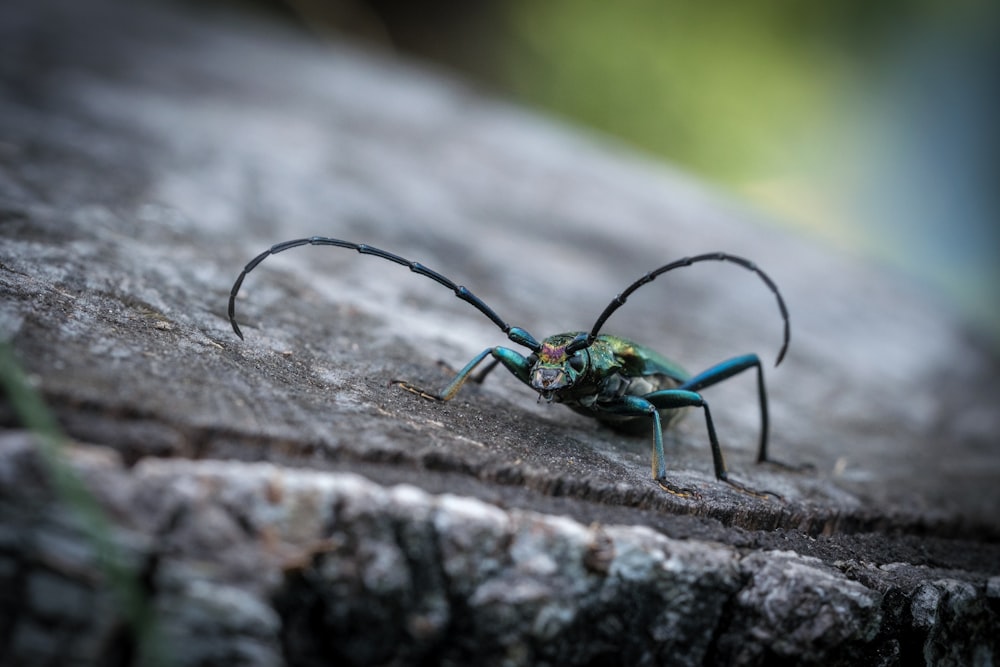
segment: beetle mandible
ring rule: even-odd
[[[248,262],[231,288],[227,313],[235,334],[244,339],[235,317],[235,301],[246,275],[269,256],[304,245],[341,247],[395,262],[452,290],[457,297],[475,307],[501,329],[512,342],[531,351],[527,356],[503,346],[488,347],[470,360],[440,392],[428,391],[401,379],[390,382],[424,398],[439,401],[451,400],[469,378],[478,383],[499,364],[539,394],[539,400],[561,403],[578,412],[617,428],[641,418],[650,420],[653,427],[652,473],[656,482],[665,490],[680,496],[691,496],[692,492],[672,485],[667,481],[662,431],[687,407],[699,408],[704,412],[716,478],[748,494],[781,496],[769,491],[756,491],[729,477],[707,401],[700,391],[749,369],[756,369],[761,421],[757,463],[768,461],[767,450],[769,428],[768,407],[762,365],[756,353],[733,357],[693,376],[653,349],[624,338],[600,332],[609,317],[624,304],[632,293],[668,271],[706,261],[730,262],[755,273],[775,295],[784,324],[783,341],[775,366],[781,363],[790,342],[789,314],[782,296],[772,279],[748,259],[719,251],[679,259],[652,270],[628,286],[608,304],[589,332],[559,333],[539,341],[523,328],[511,326],[473,292],[426,266],[372,246],[321,236],[316,236],[277,243]],[[493,358],[477,376],[472,373],[488,356]]]

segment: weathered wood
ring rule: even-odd
[[[16,0],[0,6],[0,330],[75,443],[69,460],[112,518],[115,545],[139,573],[175,663],[313,664],[338,658],[352,664],[397,662],[755,664],[780,658],[815,664],[992,662],[998,653],[1000,459],[996,359],[968,338],[945,306],[887,273],[771,226],[709,188],[615,146],[517,110],[416,65],[241,17],[198,12],[190,7]],[[769,371],[774,457],[816,467],[807,473],[752,465],[758,420],[753,378],[737,379],[708,391],[733,476],[784,495],[785,502],[750,497],[714,480],[703,420],[692,414],[669,439],[669,466],[678,484],[700,490],[692,501],[665,494],[649,477],[649,441],[613,433],[559,406],[537,405],[529,390],[500,372],[441,406],[386,385],[397,376],[437,387],[447,381],[438,359],[456,367],[504,336],[486,318],[430,281],[393,264],[340,249],[299,249],[270,259],[248,276],[236,308],[247,341],[235,338],[224,315],[229,288],[245,262],[274,242],[316,233],[366,242],[420,261],[474,290],[510,322],[541,336],[589,327],[612,296],[645,271],[677,257],[718,249],[752,258],[779,283],[791,308],[793,342],[781,368]],[[131,659],[128,628],[75,515],[52,491],[33,443],[7,405],[0,469],[0,663],[56,664],[71,651],[79,664]],[[654,346],[694,370],[749,349],[770,360],[780,346],[780,319],[768,290],[742,269],[705,265],[668,275],[635,294],[606,327]]]

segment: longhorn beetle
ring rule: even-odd
[[[628,286],[608,304],[589,332],[559,333],[539,341],[523,328],[510,326],[475,294],[428,267],[372,246],[327,237],[316,236],[277,243],[248,262],[232,286],[228,304],[228,319],[240,340],[244,339],[235,317],[235,300],[247,274],[269,256],[304,245],[341,247],[395,262],[452,290],[458,298],[472,305],[499,327],[511,342],[531,350],[528,356],[503,346],[488,347],[468,362],[440,392],[428,391],[401,379],[390,382],[431,401],[450,401],[469,378],[478,383],[499,364],[539,394],[539,400],[560,403],[616,428],[639,419],[649,419],[653,427],[652,474],[662,489],[681,496],[690,496],[693,492],[673,486],[667,481],[662,432],[687,407],[701,408],[705,417],[716,478],[752,495],[778,494],[754,491],[729,477],[708,404],[700,391],[749,369],[756,369],[761,421],[757,462],[766,462],[769,425],[767,399],[761,362],[755,353],[734,357],[693,376],[656,351],[624,338],[600,332],[607,320],[635,291],[668,271],[706,261],[722,261],[735,264],[755,273],[775,296],[784,324],[783,341],[775,366],[781,363],[791,339],[787,307],[774,281],[751,261],[734,255],[717,252],[682,258],[652,270]],[[488,356],[493,358],[477,376],[472,373]]]

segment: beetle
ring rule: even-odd
[[[473,292],[426,266],[372,246],[323,236],[314,236],[277,243],[247,262],[231,289],[228,305],[229,321],[238,338],[244,339],[235,315],[235,299],[247,275],[269,256],[305,245],[341,247],[397,263],[452,290],[455,296],[476,308],[502,330],[510,341],[531,351],[527,356],[504,346],[488,347],[470,360],[440,392],[429,391],[402,379],[389,382],[426,399],[440,402],[452,400],[466,381],[480,382],[499,364],[539,394],[539,400],[560,403],[618,429],[627,429],[638,420],[648,420],[653,429],[652,475],[661,488],[675,495],[689,497],[695,492],[672,485],[668,480],[663,445],[663,428],[672,424],[685,408],[700,408],[704,413],[716,478],[750,495],[781,497],[770,491],[757,491],[729,477],[708,403],[700,391],[743,372],[756,369],[761,426],[756,462],[767,462],[769,424],[767,396],[761,362],[757,354],[746,354],[725,360],[693,376],[655,350],[622,337],[601,333],[604,324],[636,290],[669,271],[707,261],[729,262],[756,274],[774,294],[784,323],[783,342],[774,366],[782,362],[790,341],[789,314],[782,295],[770,277],[749,260],[722,251],[681,258],[646,273],[612,299],[589,331],[562,333],[538,340],[524,328],[511,326]],[[491,360],[477,375],[472,374],[489,356]]]

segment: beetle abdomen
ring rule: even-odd
[[[596,403],[619,400],[622,396],[643,396],[656,391],[677,387],[680,383],[674,377],[663,374],[656,374],[631,377],[616,373],[609,376],[602,381],[598,393],[587,399],[564,403],[580,414],[597,419],[617,431],[632,434],[646,434],[652,427],[651,421],[645,417],[623,416],[590,407]],[[665,428],[679,420],[687,408],[674,410],[660,410],[662,427]]]

